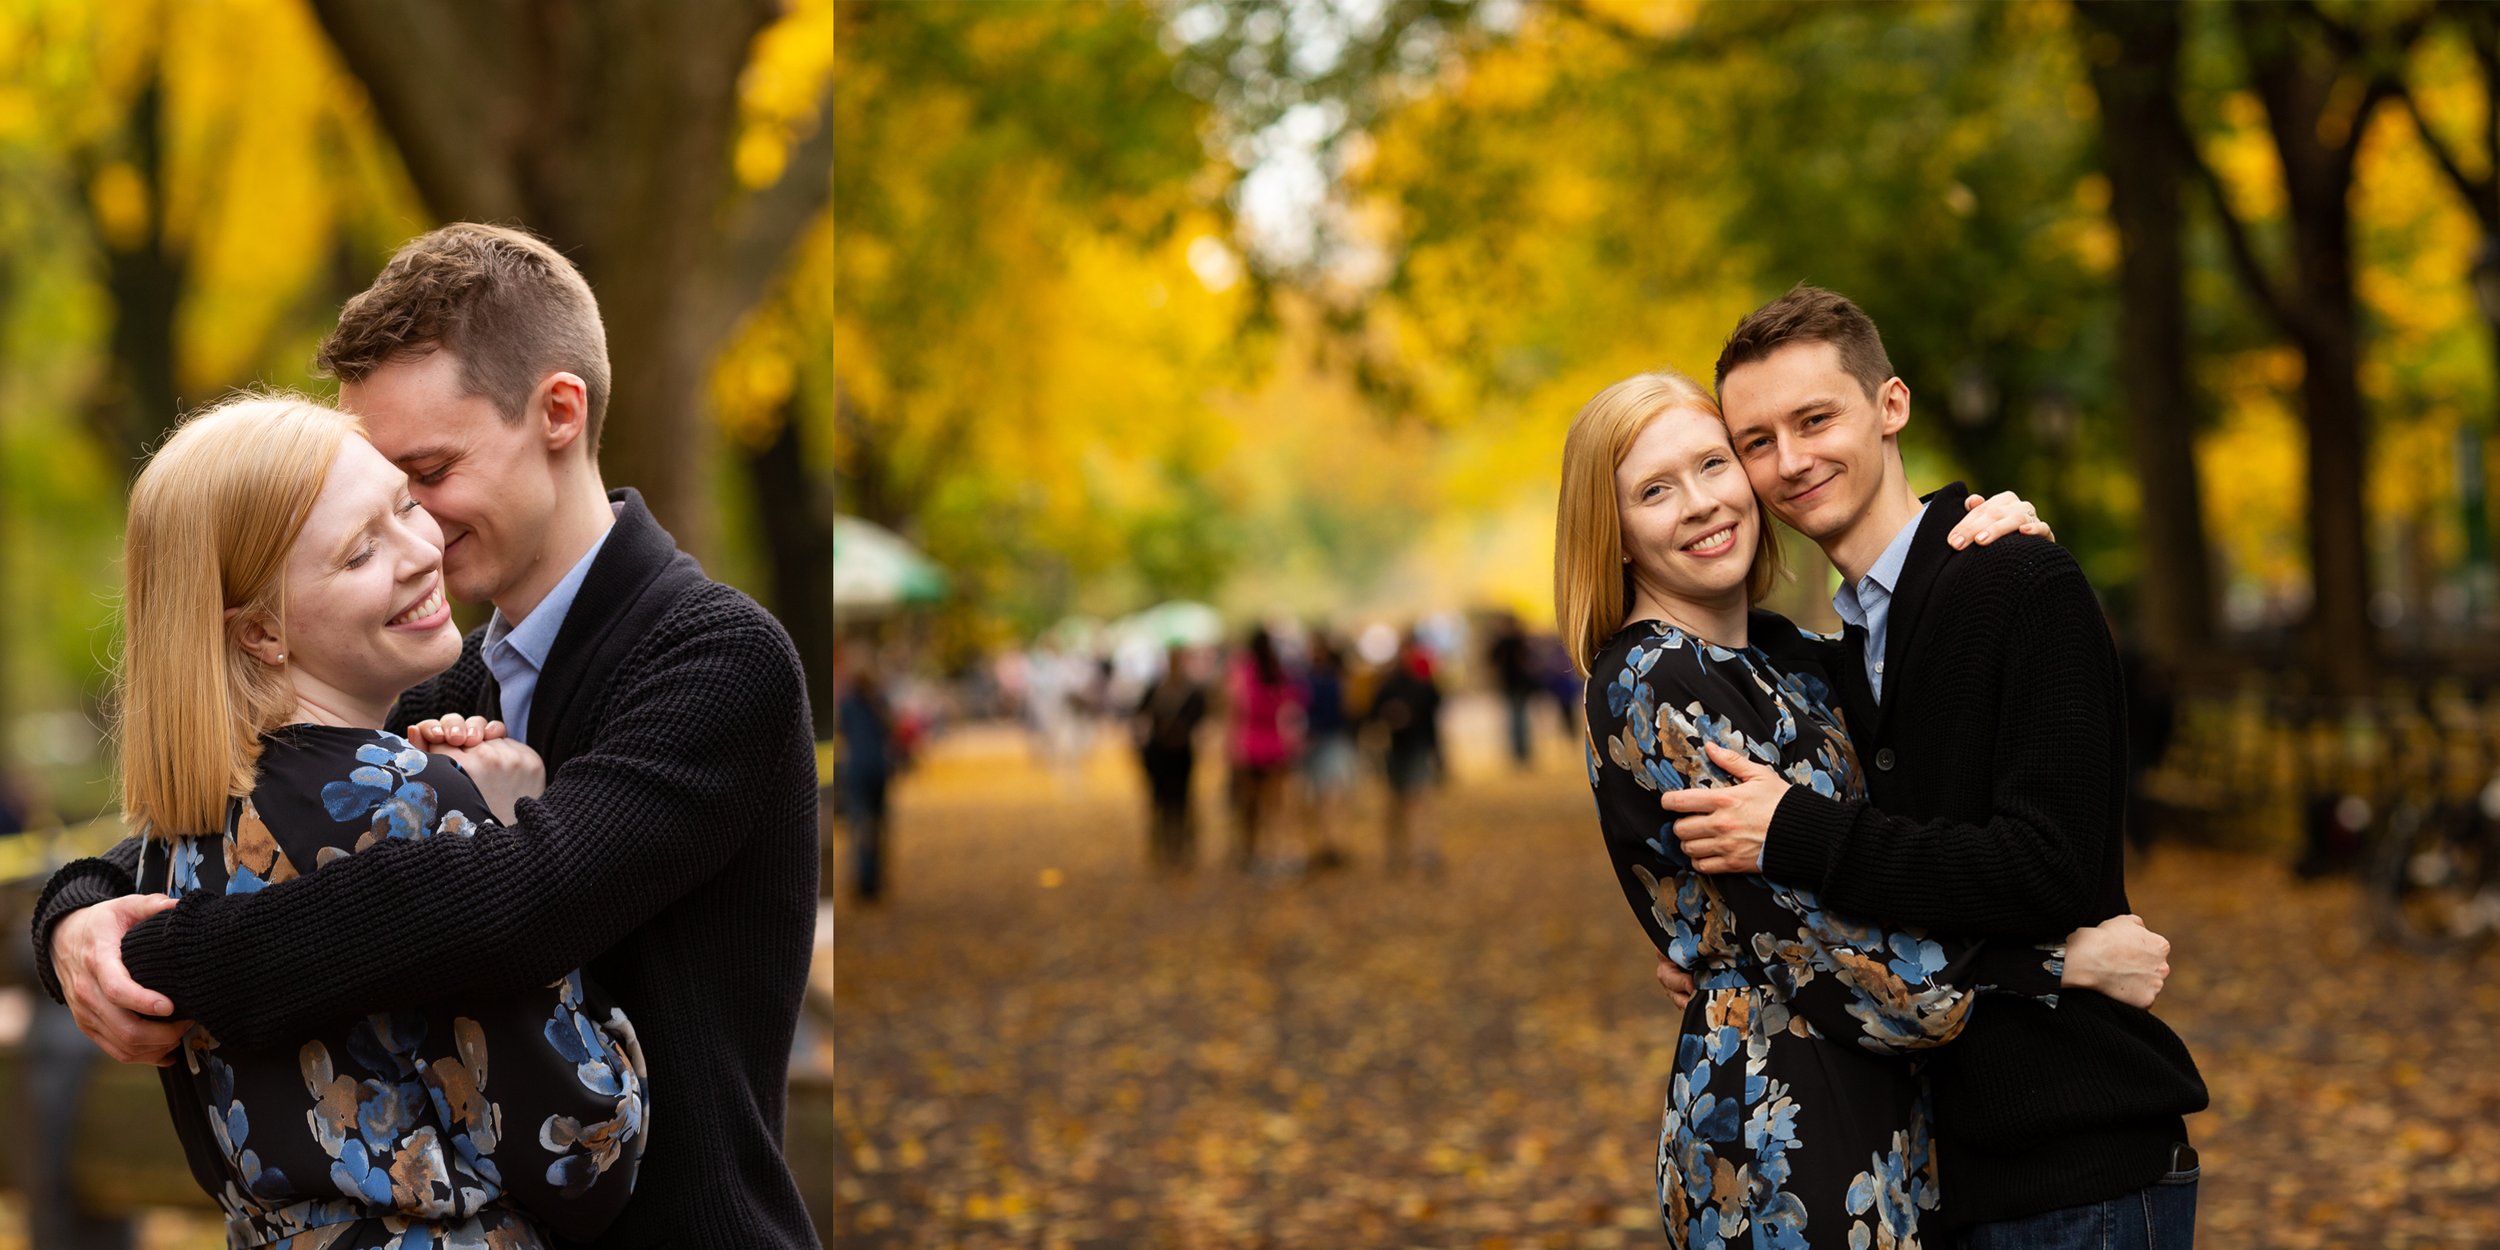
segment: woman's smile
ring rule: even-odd
[[[1711,530],[1683,545],[1680,549],[1685,554],[1701,558],[1716,558],[1733,550],[1735,533],[1738,527],[1737,522],[1729,522]]]
[[[442,592],[441,580],[437,577],[417,601],[396,615],[385,625],[388,629],[427,632],[440,627],[449,619],[448,605]]]

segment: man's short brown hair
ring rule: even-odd
[[[507,421],[518,421],[537,386],[553,371],[574,372],[586,387],[586,446],[595,459],[611,378],[603,325],[593,293],[576,267],[546,242],[522,230],[455,222],[404,243],[369,288],[346,302],[337,326],[317,350],[316,366],[324,375],[358,382],[386,364],[420,359],[439,349],[451,352],[460,363],[462,391],[491,400]]]
[[[1790,343],[1827,342],[1837,347],[1842,369],[1856,379],[1870,401],[1895,373],[1873,321],[1848,298],[1825,289],[1801,284],[1744,318],[1731,333],[1716,364],[1715,387],[1723,393],[1725,379],[1736,366],[1760,362]]]

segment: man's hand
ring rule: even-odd
[[[1949,533],[1947,540],[1952,547],[1960,550],[1973,544],[1988,545],[2001,536],[2015,532],[2037,535],[2054,542],[2055,536],[2048,524],[2038,518],[2035,507],[2008,490],[1987,498],[1972,493],[1964,502],[1967,514]]]
[[[424,720],[411,725],[403,736],[420,749],[431,751],[446,747],[466,747],[505,737],[507,731],[503,722],[479,716],[453,716]]]
[[[1692,786],[1662,794],[1661,807],[1680,816],[1673,831],[1696,870],[1709,873],[1750,873],[1760,871],[1762,849],[1769,825],[1791,785],[1770,768],[1713,742],[1704,744],[1710,761],[1737,781],[1735,785],[1716,787]]]
[[[2077,930],[2067,937],[2062,986],[2093,990],[2137,1008],[2151,1008],[2171,971],[2167,958],[2172,944],[2146,927],[2139,916],[2126,914]]]
[[[500,736],[468,746],[439,747],[440,753],[455,761],[479,788],[497,818],[507,826],[517,824],[517,798],[541,796],[546,786],[545,761],[535,750],[518,741]],[[500,732],[501,722],[491,723]]]
[[[1674,963],[1661,952],[1655,972],[1656,980],[1670,995],[1679,1012],[1686,1008],[1695,992],[1696,982],[1689,972]]]
[[[121,945],[124,934],[137,923],[175,905],[176,900],[162,894],[126,896],[81,909],[58,921],[51,938],[53,963],[67,1003],[80,1030],[116,1061],[167,1066],[189,1025],[187,1021],[167,1022],[143,1018],[171,1014],[174,1005],[164,996],[136,984],[122,962]]]

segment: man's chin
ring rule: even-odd
[[[487,578],[469,575],[466,571],[447,568],[444,574],[444,587],[449,598],[462,605],[481,605],[491,603],[494,589]]]
[[[1825,506],[1809,505],[1801,511],[1780,508],[1765,502],[1764,511],[1777,521],[1819,543],[1825,540],[1829,532],[1839,529],[1836,520],[1841,510]]]

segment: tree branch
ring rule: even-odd
[[[479,14],[475,5],[370,3],[365,0],[312,0],[313,11],[350,73],[362,83],[428,208],[440,219],[521,220],[526,202],[509,157],[509,126],[525,112],[513,95],[508,36],[485,37],[473,27]]]
[[[2173,130],[2173,141],[2179,145],[2182,157],[2211,202],[2234,266],[2252,298],[2271,319],[2295,339],[2305,336],[2306,317],[2284,298],[2256,253],[2247,229],[2230,206],[2227,190],[2181,117],[2175,109],[2165,111]]]
[[[2422,142],[2443,172],[2465,199],[2487,234],[2500,232],[2500,200],[2496,200],[2494,180],[2490,177],[2475,179],[2465,172],[2452,150],[2431,127],[2416,98],[2403,84],[2397,83],[2392,97],[2406,109]]]

